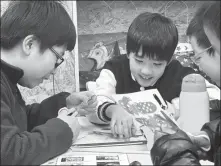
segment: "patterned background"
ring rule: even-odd
[[[120,51],[126,52],[126,33],[131,23],[136,16],[143,12],[154,12],[159,13],[168,17],[172,19],[175,23],[178,29],[179,35],[179,43],[189,42],[185,34],[188,25],[194,14],[196,10],[203,2],[201,1],[118,1],[112,0],[110,1],[78,1],[77,4],[78,30],[79,38],[78,37],[79,45],[79,53],[80,87],[85,90],[85,83],[90,80],[94,80],[99,74],[99,70],[95,70],[98,66],[95,62],[103,61],[101,60],[106,59],[110,59],[110,57],[104,56],[102,52],[108,52],[108,56],[112,56],[113,52],[119,52],[113,49],[119,47],[123,50]],[[182,64],[186,66],[191,66],[193,65],[188,55],[176,56],[174,57],[181,61]],[[98,48],[96,46],[99,41],[103,43],[102,47]]]
[[[197,7],[203,2],[199,1],[114,1],[77,1],[77,17],[78,23],[77,28],[78,32],[79,52],[79,65],[80,71],[89,71],[95,66],[94,61],[92,61],[87,58],[94,45],[99,42],[103,42],[109,53],[113,53],[114,47],[117,40],[119,45],[125,51],[125,36],[129,26],[134,18],[139,14],[146,11],[160,13],[172,19],[177,26],[180,38],[179,42],[187,42],[185,32],[189,22],[195,12]],[[76,90],[75,79],[75,64],[73,56],[75,56],[66,54],[67,61],[58,69],[55,78],[55,92],[66,91],[72,92]],[[39,102],[45,98],[53,94],[53,90],[52,77],[50,81],[46,81],[39,86],[31,90],[24,88],[20,88],[25,99],[28,103]],[[72,18],[72,1],[63,1],[63,3]],[[1,1],[2,14],[7,5],[7,1]],[[83,84],[85,84],[85,80],[83,80]],[[86,73],[90,75],[92,73]],[[79,80],[82,80],[81,76]]]
[[[127,32],[129,26],[134,18],[141,13],[146,11],[151,12],[155,12],[160,13],[171,18],[175,22],[178,27],[180,35],[181,36],[184,34],[189,21],[192,17],[195,12],[195,9],[203,2],[199,1],[140,1],[121,1],[112,0],[108,1],[77,1],[78,31],[79,35],[84,34],[93,34],[106,33],[123,32]]]

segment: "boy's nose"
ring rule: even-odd
[[[152,68],[148,66],[146,66],[142,68],[141,71],[142,74],[147,76],[152,74]]]

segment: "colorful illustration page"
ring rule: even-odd
[[[111,96],[116,100],[116,102],[119,104],[126,110],[135,117],[136,121],[143,125],[147,126],[154,130],[160,130],[163,128],[173,128],[171,127],[169,122],[165,120],[165,119],[160,112],[162,109],[154,97],[153,94],[157,95],[161,102],[161,103],[165,105],[162,97],[157,89],[153,89],[149,90],[132,93],[126,94],[119,94]]]

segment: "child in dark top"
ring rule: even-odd
[[[218,64],[221,62],[216,59],[210,58],[212,57],[219,56],[216,54],[218,54],[211,45],[209,40],[206,35],[203,28],[203,21],[201,18],[203,14],[205,9],[203,10],[198,10],[188,26],[186,33],[189,38],[189,40],[195,53],[195,54],[192,59],[195,64],[199,67],[199,70],[206,74],[206,75],[211,77],[210,78],[217,86],[219,83],[219,78],[216,76],[219,75],[220,68],[219,65],[215,65],[213,64]],[[216,99],[212,99],[211,101],[210,99],[210,120],[213,120],[220,116],[220,110],[219,106],[220,100]],[[201,6],[206,8],[208,6]],[[219,89],[218,86],[217,89]]]
[[[20,94],[17,84],[28,88],[32,88],[40,84],[43,80],[48,78],[51,73],[63,62],[62,56],[66,50],[70,51],[74,48],[76,39],[76,34],[74,25],[70,17],[62,5],[55,1],[12,1],[8,8],[3,14],[1,18],[1,165],[38,165],[42,164],[53,157],[65,152],[72,144],[76,139],[80,130],[80,126],[74,112],[72,116],[67,115],[68,108],[75,106],[82,102],[87,102],[93,93],[89,92],[71,93],[63,92],[44,100],[40,104],[36,103],[31,105],[26,105]],[[96,98],[83,107],[85,114],[95,111],[96,107]]]
[[[194,136],[190,136],[185,133],[181,130],[174,134],[169,135],[165,135],[157,139],[151,151],[151,157],[154,165],[201,165],[199,160],[208,160],[214,162],[215,166],[221,165],[221,127],[220,116],[214,120],[203,125],[201,131],[198,133],[194,133]],[[211,44],[213,50],[213,54],[209,56],[207,55],[199,55],[202,68],[205,72],[209,69],[211,70],[209,75],[216,83],[220,88],[220,14],[220,1],[211,2],[205,3],[199,8],[196,15],[199,14],[195,19],[201,19],[198,21],[203,23],[201,25],[208,39]],[[209,137],[209,141],[202,138],[203,135]],[[206,150],[202,149],[202,147],[210,147]],[[206,58],[206,63],[203,62]],[[220,105],[219,107],[219,114],[220,112]]]
[[[169,102],[178,97],[180,93],[182,80],[186,75],[194,72],[194,70],[188,67],[184,67],[177,61],[172,59],[173,54],[178,42],[178,32],[174,23],[169,19],[157,13],[151,13],[145,12],[136,17],[130,26],[127,35],[127,55],[123,55],[113,60],[106,63],[97,80],[96,81],[96,93],[108,95],[111,94],[119,94],[136,92],[156,88],[158,89],[164,99]],[[111,128],[112,132],[115,136],[119,135],[121,137],[130,137],[133,133],[134,124],[132,116],[120,106],[110,101],[106,100],[107,98],[98,95],[98,100],[99,104],[97,114],[89,117],[92,122],[97,123],[111,123]]]

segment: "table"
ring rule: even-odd
[[[129,162],[130,163],[136,160],[137,161],[138,161],[143,165],[152,165],[151,156],[150,158],[150,153],[147,149],[147,147],[144,143],[143,145],[133,145],[121,146],[101,147],[94,147],[86,148],[71,146],[68,151],[61,155],[59,156],[63,156],[71,154],[80,155],[82,154],[83,155],[91,153],[122,153],[127,154]],[[81,130],[83,132],[78,136],[80,137],[82,136],[82,133],[86,132],[90,131],[96,128],[100,128],[98,126],[91,123],[90,123],[86,117],[78,117],[79,122],[81,126]],[[43,164],[44,165],[56,165],[58,156],[53,159]],[[204,165],[213,165],[213,163],[206,161],[201,161],[201,164]],[[86,135],[84,139],[87,140],[87,139],[91,139],[91,136],[87,135],[89,136]],[[78,143],[80,142],[80,138],[79,139],[74,143]],[[98,136],[94,138],[98,139],[100,137]]]

